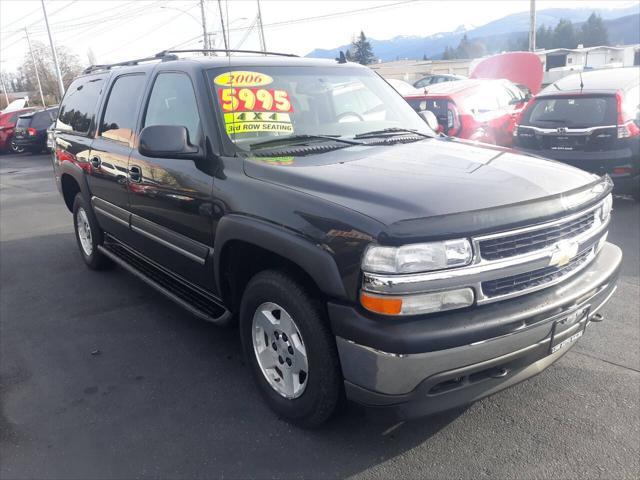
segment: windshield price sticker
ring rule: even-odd
[[[255,111],[266,112],[274,111],[281,112],[293,112],[292,106],[287,92],[283,90],[278,90],[258,88],[223,88],[218,90],[219,99],[224,112],[251,112]]]
[[[268,75],[259,72],[245,71],[232,71],[215,76],[214,83],[217,87],[217,94],[224,117],[225,126],[228,134],[244,134],[264,132],[269,132],[291,134],[294,130],[290,115],[293,111],[292,104],[288,92],[281,89],[263,88],[273,83],[273,78]]]
[[[228,87],[253,87],[269,85],[273,82],[273,78],[268,75],[259,72],[243,71],[231,71],[219,75],[215,77],[214,82],[217,85]]]
[[[227,134],[233,134],[259,132],[293,133],[293,128],[289,114],[285,113],[255,112],[235,112],[224,114],[226,128]]]

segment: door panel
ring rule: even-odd
[[[159,262],[193,283],[210,289],[213,285],[213,257],[210,253],[210,247],[213,243],[212,232],[212,203],[213,173],[208,160],[197,161],[188,159],[145,157],[135,149],[132,153],[129,162],[130,178],[129,182],[131,219],[134,236],[134,246],[151,259]],[[192,82],[188,74],[172,72],[160,72],[157,76],[152,87],[146,111],[143,116],[143,126],[158,125],[179,125],[187,127],[191,143],[202,149],[202,137],[199,112]]]
[[[98,122],[98,134],[93,143],[89,157],[89,173],[87,177],[92,195],[103,202],[103,208],[97,207],[96,212],[100,225],[109,232],[114,234],[125,242],[130,240],[131,234],[128,224],[121,221],[129,206],[128,181],[128,161],[132,148],[132,135],[135,129],[139,107],[139,100],[144,88],[146,80],[145,75],[141,73],[120,75],[113,81],[101,116]],[[107,204],[112,206],[110,212]]]
[[[140,174],[137,181],[130,181],[130,191],[132,219],[132,230],[136,233],[134,246],[150,257],[193,282],[205,286],[211,286],[213,268],[205,269],[209,254],[209,245],[212,245],[211,219],[212,211],[211,195],[214,176],[199,169],[194,161],[181,159],[162,159],[144,157],[135,151],[131,154],[130,167],[135,166],[139,168]]]

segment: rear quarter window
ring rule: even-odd
[[[98,99],[104,83],[104,77],[91,76],[75,79],[69,87],[61,105],[56,125],[56,130],[69,131],[81,134],[85,134],[89,131],[95,112]]]

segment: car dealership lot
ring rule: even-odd
[[[48,155],[0,156],[0,398],[0,478],[259,477],[342,477],[351,475],[368,478],[450,477],[463,478],[492,477],[636,478],[640,470],[640,206],[624,198],[616,201],[610,240],[622,247],[625,257],[618,291],[604,310],[605,322],[591,326],[575,348],[541,375],[459,411],[402,424],[353,407],[318,431],[304,431],[276,418],[261,399],[242,361],[236,330],[221,330],[196,319],[121,269],[100,273],[90,271],[82,264],[73,236],[71,217],[55,189]]]

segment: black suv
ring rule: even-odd
[[[80,255],[92,270],[119,264],[199,317],[218,324],[237,323],[245,354],[266,401],[278,414],[301,425],[316,426],[330,417],[345,396],[362,404],[391,409],[408,418],[467,404],[539,373],[563,355],[591,322],[601,319],[600,309],[615,291],[621,256],[620,248],[606,242],[611,210],[611,181],[562,164],[436,135],[391,86],[368,68],[350,63],[272,55],[179,58],[174,52],[164,52],[152,58],[90,68],[70,85],[61,105],[55,129],[55,178],[73,218]]]
[[[25,151],[29,151],[33,153],[38,153],[47,149],[47,130],[56,119],[58,112],[58,107],[50,107],[45,109],[20,116],[16,125],[13,141],[17,147]]]
[[[613,178],[616,192],[633,195],[636,199],[640,199],[640,66],[614,69],[606,69],[570,75],[547,87],[530,102],[522,113],[514,132],[514,145],[526,151],[569,164],[600,175],[607,174]]]

